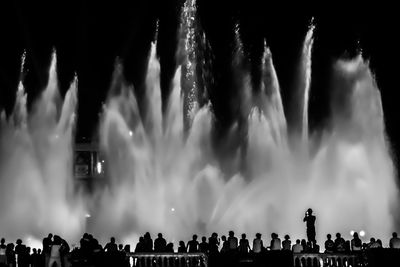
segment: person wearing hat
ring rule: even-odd
[[[315,225],[316,217],[311,213],[313,212],[311,208],[309,208],[306,212],[303,220],[306,224],[307,237],[308,241],[312,243],[314,246],[316,243],[316,236]]]

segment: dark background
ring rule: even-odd
[[[10,114],[15,100],[15,94],[19,76],[20,60],[23,50],[27,51],[25,86],[28,93],[29,106],[47,84],[50,56],[53,48],[57,50],[59,80],[62,94],[66,92],[75,72],[79,79],[78,137],[91,137],[96,130],[101,104],[106,98],[116,57],[123,61],[125,78],[133,84],[139,100],[145,89],[143,85],[150,43],[154,36],[157,19],[159,24],[158,54],[161,62],[162,88],[164,95],[168,94],[170,80],[175,72],[176,64],[175,54],[182,1],[151,0],[113,1],[83,1],[2,1],[0,11],[0,107]],[[398,101],[399,49],[398,35],[399,15],[394,8],[380,3],[374,5],[327,2],[319,6],[309,3],[296,4],[284,3],[278,6],[266,1],[254,1],[198,0],[198,9],[201,24],[210,42],[214,55],[214,76],[216,80],[209,93],[221,133],[233,122],[237,111],[228,100],[237,94],[230,67],[234,45],[234,25],[238,22],[246,51],[256,66],[261,56],[264,37],[271,49],[285,104],[290,101],[299,55],[312,16],[316,25],[312,64],[312,83],[310,101],[310,128],[315,129],[323,126],[329,113],[330,92],[329,87],[332,64],[338,57],[351,58],[361,50],[365,58],[369,60],[382,95],[387,131],[397,159],[400,149]]]

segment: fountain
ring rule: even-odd
[[[267,236],[273,231],[282,235],[288,233],[294,238],[305,238],[305,226],[301,220],[305,210],[311,206],[317,215],[317,239],[321,243],[327,233],[342,232],[346,238],[350,231],[365,231],[367,236],[387,238],[393,229],[393,214],[398,198],[395,169],[386,135],[380,93],[367,62],[360,56],[350,60],[337,60],[332,69],[333,77],[330,125],[319,131],[308,131],[308,99],[311,80],[311,59],[313,40],[313,25],[306,34],[300,66],[298,97],[299,130],[290,131],[286,121],[272,54],[266,43],[262,63],[262,79],[260,92],[253,91],[249,79],[243,79],[241,103],[243,116],[247,117],[246,154],[239,148],[231,156],[228,166],[236,172],[232,175],[225,172],[211,141],[214,118],[210,103],[197,104],[205,93],[198,94],[198,77],[196,49],[203,47],[206,42],[204,34],[198,39],[204,41],[200,46],[194,37],[197,23],[182,23],[187,32],[185,45],[187,53],[183,66],[179,67],[172,82],[172,90],[163,115],[159,82],[160,68],[153,43],[150,54],[146,82],[148,111],[145,119],[140,116],[136,99],[130,86],[124,82],[121,64],[116,65],[111,89],[102,114],[99,127],[100,149],[105,156],[107,168],[106,186],[98,188],[91,194],[73,190],[72,160],[77,81],[73,82],[63,102],[58,95],[55,56],[52,60],[48,85],[30,113],[26,113],[26,98],[21,80],[14,111],[10,117],[1,116],[0,141],[0,231],[13,239],[22,235],[40,237],[50,232],[56,232],[73,241],[85,231],[88,211],[90,214],[90,231],[104,240],[113,235],[126,240],[137,241],[138,235],[144,232],[163,232],[168,240],[188,239],[193,234],[226,233],[229,229],[239,233],[246,232],[250,238],[258,231]],[[189,0],[185,5],[183,18],[195,21],[194,2]],[[231,135],[240,127],[235,123],[225,139],[232,140]],[[235,60],[241,60],[240,35],[237,39],[239,48]]]

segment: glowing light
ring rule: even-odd
[[[171,210],[171,212],[174,212],[175,210],[176,209],[172,207]]]
[[[363,237],[364,237],[366,233],[365,232],[364,230],[361,230],[359,233],[360,236]]]
[[[86,218],[90,218],[92,216],[88,213],[86,214],[85,215]]]
[[[131,136],[133,136],[133,132],[131,131],[129,131],[129,136],[133,137]]]
[[[96,169],[98,174],[101,174],[102,172],[102,166],[101,162],[97,162],[97,164]]]
[[[351,236],[353,236],[355,232],[356,231],[351,230],[350,233]]]

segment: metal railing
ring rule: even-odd
[[[330,254],[326,253],[322,254],[316,253],[293,253],[294,265],[296,267],[340,267],[359,266],[361,263],[360,256],[355,254]]]
[[[208,267],[208,258],[206,254],[202,253],[128,253],[127,256],[130,262],[132,267]]]

